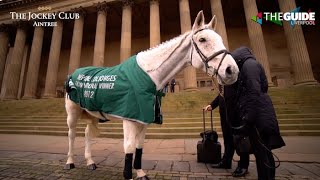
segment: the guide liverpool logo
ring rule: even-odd
[[[300,12],[300,7],[299,7],[295,9],[294,9],[289,12],[284,12],[286,13],[280,12],[260,12],[256,15],[251,18],[252,20],[261,25],[262,25],[263,21],[262,19],[264,19],[267,21],[269,21],[281,26],[282,26],[282,21],[288,21],[293,29],[295,25],[315,25],[315,12],[311,12],[311,10],[310,10],[307,12]]]

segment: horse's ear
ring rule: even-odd
[[[204,17],[202,9],[198,14],[193,25],[192,30],[194,31],[198,29],[203,26],[204,26]]]
[[[207,27],[213,29],[215,32],[216,29],[217,19],[215,15],[214,15],[210,22],[208,23]]]

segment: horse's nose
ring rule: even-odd
[[[226,75],[228,76],[232,75],[233,71],[232,72],[232,67],[230,66],[229,65],[226,69]]]

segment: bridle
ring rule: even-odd
[[[195,42],[193,38],[193,36],[191,39],[193,44],[191,54],[191,66],[192,64],[192,60],[193,48],[194,46],[197,52],[201,58],[203,63],[204,63],[206,69],[206,73],[208,74],[208,70],[210,67],[214,69],[214,72],[212,76],[218,76],[218,72],[221,65],[223,61],[227,54],[230,54],[230,52],[225,49],[221,50],[218,51],[214,53],[210,56],[209,57],[205,56],[199,48],[197,44]],[[223,56],[219,64],[217,69],[215,70],[213,67],[208,65],[208,62],[212,60],[220,54],[223,54]],[[197,34],[199,32],[210,28],[204,28],[195,32],[193,35]]]

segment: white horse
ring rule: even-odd
[[[136,57],[136,62],[139,66],[153,83],[156,90],[162,89],[168,81],[174,77],[181,70],[190,65],[196,68],[201,69],[210,76],[217,78],[219,84],[224,85],[233,84],[237,79],[239,70],[234,60],[223,44],[222,38],[214,31],[216,24],[216,20],[214,16],[208,24],[204,24],[204,16],[202,10],[198,14],[191,30],[177,37],[148,50],[139,52]],[[85,130],[85,157],[88,169],[95,170],[96,166],[91,154],[91,144],[92,138],[99,134],[97,128],[98,120],[94,118],[103,119],[118,119],[123,120],[124,141],[125,163],[123,174],[125,179],[132,179],[132,167],[136,170],[138,179],[148,179],[141,167],[142,150],[144,142],[146,130],[149,123],[143,123],[129,118],[117,116],[100,111],[90,111],[82,107],[70,99],[68,92],[65,101],[65,105],[67,113],[67,122],[69,129],[68,135],[69,139],[69,146],[68,159],[64,169],[70,169],[74,168],[74,143],[76,132],[76,127],[77,121],[82,114],[88,115],[92,118],[87,122],[87,126]],[[133,163],[133,155],[135,152],[135,157]],[[129,104],[131,102],[124,102]]]

